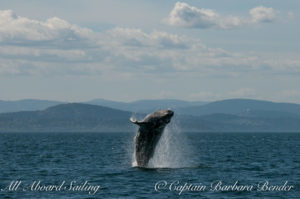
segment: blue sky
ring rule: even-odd
[[[0,99],[11,100],[30,98],[75,101],[82,101],[98,98],[102,98],[120,101],[129,101],[141,99],[150,99],[173,98],[187,100],[209,101],[232,98],[247,98],[300,103],[300,24],[299,18],[300,2],[293,0],[239,0],[211,1],[195,0],[186,1],[130,0],[126,1],[72,0],[47,0],[39,1],[1,0],[0,8]]]

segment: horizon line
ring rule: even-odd
[[[193,103],[194,102],[211,103],[220,101],[233,100],[244,100],[263,101],[275,103],[283,103],[296,104],[300,104],[300,102],[279,101],[264,99],[248,98],[244,98],[240,97],[238,98],[228,98],[212,100],[190,100],[174,98],[148,98],[150,99],[145,98],[127,101],[122,101],[110,99],[100,98],[95,98],[88,100],[77,100],[79,101],[71,100],[62,100],[52,99],[32,98],[10,99],[8,100],[4,99],[0,99],[0,102],[12,102],[36,100],[37,101],[45,101],[67,103],[87,103],[96,100],[100,100],[113,102],[122,103],[132,103],[142,101],[153,101],[168,100],[181,101],[185,102],[189,102]]]

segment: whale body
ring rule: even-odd
[[[142,167],[147,167],[149,160],[153,157],[156,146],[163,132],[166,125],[170,122],[172,117],[175,113],[171,110],[161,110],[150,114],[145,117],[142,121],[138,121],[130,117],[130,121],[135,124],[139,125],[139,128],[135,137],[135,157],[137,162],[137,166]]]

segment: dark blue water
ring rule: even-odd
[[[175,147],[183,150],[188,147],[190,151],[186,151],[184,155],[185,162],[190,162],[188,166],[181,168],[159,168],[143,169],[132,167],[132,157],[134,133],[9,133],[1,133],[0,138],[0,164],[1,168],[0,179],[0,198],[127,198],[241,198],[245,199],[260,198],[266,199],[271,198],[300,198],[300,133],[197,133],[180,134],[185,140],[184,145]],[[232,189],[220,191],[220,187],[234,185],[237,181],[236,185],[253,186],[251,190],[238,191]],[[271,188],[275,186],[292,186],[291,190],[258,190],[257,186],[262,187],[264,183],[270,183],[266,187]],[[32,185],[40,181],[39,186],[56,186],[57,190],[48,191],[35,189]],[[192,186],[205,186],[204,190],[192,190]],[[222,186],[217,186],[216,189],[211,189],[211,184],[215,185],[222,182]],[[12,186],[16,181],[21,182],[18,188]],[[185,184],[185,191],[179,192]],[[89,193],[88,187],[96,193]],[[97,184],[101,187],[96,192]],[[57,189],[60,184],[62,189]]]

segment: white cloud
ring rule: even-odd
[[[89,38],[92,31],[88,29],[79,27],[71,24],[66,21],[56,17],[51,18],[45,21],[41,21],[33,20],[23,17],[17,16],[13,11],[9,10],[0,11],[0,43],[6,43],[21,44],[19,45],[30,43],[40,44],[43,42],[47,42],[47,46],[50,43],[54,43],[57,45],[64,43],[70,44],[81,40],[85,40]]]
[[[250,14],[254,23],[265,22],[270,22],[274,21],[275,17],[275,12],[273,8],[268,8],[261,6],[254,8],[249,11]]]
[[[198,77],[209,76],[237,77],[241,74],[261,73],[267,70],[275,72],[281,72],[288,71],[289,73],[300,72],[300,59],[295,55],[287,58],[283,56],[276,56],[278,60],[271,56],[243,53],[234,53],[218,48],[209,48],[198,39],[170,33],[158,31],[147,33],[140,29],[120,28],[116,28],[103,32],[99,33],[83,28],[77,26],[59,18],[54,18],[44,21],[33,20],[17,16],[11,11],[0,11],[0,57],[1,61],[0,70],[0,74],[5,75],[9,74],[42,75],[56,74],[60,75],[65,74],[75,75],[94,74],[111,74],[112,72],[125,74],[156,74],[161,75],[165,74],[170,75],[190,73]],[[213,18],[215,16],[209,11],[202,11]]]
[[[129,47],[151,47],[169,49],[183,48],[187,48],[187,38],[173,34],[171,34],[164,32],[155,31],[149,34],[146,33],[139,29],[122,28],[118,28],[118,27],[113,29],[106,32],[104,41],[109,41],[109,42],[113,41],[113,45],[120,47],[120,46]]]
[[[66,61],[81,61],[79,60],[85,59],[86,55],[85,51],[78,49],[57,49],[31,48],[22,46],[18,46],[4,45],[5,46],[0,46],[0,51],[1,57],[9,59],[29,59],[27,60],[34,59],[45,59],[43,60],[58,62],[63,60]]]
[[[171,72],[182,71],[199,72],[203,72],[203,74],[212,73],[216,71],[224,71],[224,75],[226,75],[224,70],[228,69],[232,71],[238,69],[253,70],[255,67],[254,63],[256,62],[258,58],[252,55],[246,55],[235,53],[231,53],[223,49],[217,48],[209,48],[198,39],[161,32],[156,31],[148,34],[138,29],[129,29],[117,28],[107,32],[104,39],[99,43],[108,51],[113,53],[118,58],[110,61],[114,62],[119,59],[124,62],[128,69],[131,66],[136,69],[148,70],[148,72],[155,71],[163,73],[164,71]]]
[[[188,5],[187,3],[177,2],[168,17],[165,21],[168,25],[174,26],[190,28],[214,28],[229,29],[246,25],[264,22],[270,22],[274,21],[275,17],[275,10],[272,8],[268,8],[261,6],[254,8],[249,11],[250,15],[251,16],[247,18],[238,16],[222,16],[214,10],[201,8],[201,9]]]
[[[195,7],[189,6],[189,5],[185,3],[177,2],[175,5],[174,9],[170,13],[168,21],[170,25],[173,25],[187,27],[192,27],[205,28],[213,26],[217,25],[216,24],[216,22],[219,17],[217,13],[216,14],[213,10],[205,9],[199,9]]]

